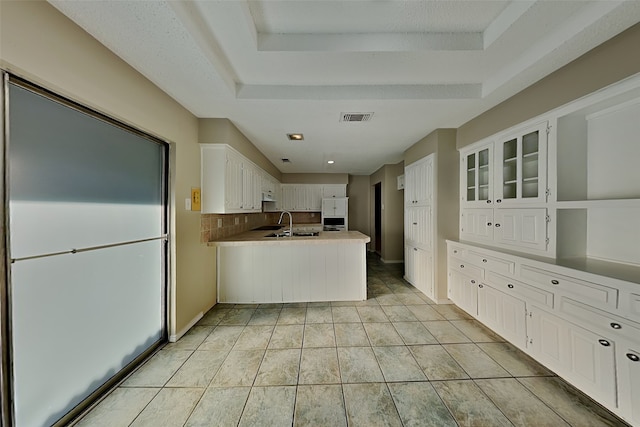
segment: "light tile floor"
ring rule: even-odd
[[[246,305],[217,305],[177,343],[167,344],[79,422],[81,426],[363,426],[568,426],[625,425],[619,420],[454,306],[435,304],[402,279],[401,265],[384,265],[371,255],[368,260],[368,300],[359,302]]]

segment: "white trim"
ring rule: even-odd
[[[404,259],[398,260],[386,260],[382,258],[381,257],[381,261],[386,264],[391,264],[404,263]]]
[[[183,329],[174,335],[170,335],[169,338],[169,342],[173,342],[172,343],[176,342],[190,330],[203,316],[203,312],[199,312]]]

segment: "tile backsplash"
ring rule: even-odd
[[[205,243],[238,234],[268,224],[276,224],[280,216],[280,212],[267,212],[263,213],[231,214],[201,214],[201,243]],[[322,221],[320,212],[292,212],[293,220],[293,224],[318,224]],[[285,216],[286,220],[283,222],[288,223],[288,216]]]

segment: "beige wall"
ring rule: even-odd
[[[457,147],[461,148],[465,146],[553,109],[634,74],[640,72],[640,23],[639,23],[594,49],[500,104],[466,123],[458,128]]]
[[[348,175],[349,181],[347,189],[347,195],[349,198],[349,229],[359,231],[369,236],[370,230],[370,177],[361,175]]]
[[[226,144],[231,146],[244,156],[275,178],[281,181],[282,175],[280,171],[268,160],[266,156],[256,148],[250,140],[245,137],[229,119],[223,118],[208,118],[198,120],[198,141],[201,143],[209,143]]]
[[[404,196],[403,191],[397,189],[397,176],[404,174],[404,161],[393,165],[391,164],[385,165],[375,172],[370,177],[370,232],[372,237],[375,233],[375,225],[373,216],[375,199],[373,197],[372,186],[380,182],[382,186],[382,236],[381,257],[384,262],[396,262],[404,260]]]
[[[345,173],[283,173],[281,182],[284,183],[307,184],[349,184],[349,175]]]
[[[46,2],[36,1],[0,1],[0,67],[22,77],[147,132],[174,143],[174,195],[176,203],[172,206],[175,231],[172,235],[175,240],[172,267],[176,289],[170,304],[175,304],[174,318],[170,320],[170,334],[181,330],[199,313],[208,309],[216,302],[215,281],[214,250],[200,244],[200,214],[183,210],[184,199],[190,197],[190,187],[200,187],[200,158],[197,137],[197,119],[186,110]]]
[[[435,164],[436,177],[435,196],[436,209],[434,213],[434,218],[436,231],[435,252],[436,257],[435,270],[435,295],[437,300],[447,300],[447,262],[446,239],[456,240],[458,236],[459,195],[459,157],[456,147],[456,129],[438,129],[425,137],[404,152],[405,164],[408,165],[432,153],[436,153]]]

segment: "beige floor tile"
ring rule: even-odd
[[[301,349],[276,349],[266,351],[254,383],[255,386],[290,385],[296,385],[298,381],[298,376],[300,361]]]
[[[371,347],[339,347],[337,351],[340,369],[342,383],[384,382],[384,378],[380,369],[377,361]]]
[[[336,345],[333,324],[305,324],[304,330],[303,347],[328,347]]]
[[[205,388],[164,388],[159,392],[140,414],[131,425],[133,427],[156,427],[160,425],[164,427],[183,426],[194,408],[204,392]]]
[[[408,291],[410,292],[398,293],[396,295],[397,299],[403,304],[408,305],[424,305],[427,303],[415,293]]]
[[[511,344],[507,343],[477,343],[479,347],[513,376],[553,376],[554,374],[543,366],[538,363]]]
[[[424,304],[422,305],[406,305],[407,309],[413,313],[416,318],[420,321],[434,321],[445,320],[443,316],[441,315],[429,305]]]
[[[512,425],[505,416],[480,389],[474,382],[470,380],[464,381],[445,381],[431,382],[434,388],[451,412],[453,416],[460,425],[467,426],[510,426]]]
[[[482,390],[507,417],[514,425],[519,426],[526,427],[535,425],[537,427],[554,427],[569,426],[560,417],[534,395],[527,390],[523,385],[513,378],[506,378],[502,379],[494,379],[476,380],[475,382]]]
[[[198,350],[213,350],[217,351],[224,350],[231,350],[240,335],[244,329],[244,326],[217,326],[198,348]]]
[[[337,346],[341,347],[346,346],[369,346],[370,343],[362,323],[336,323],[334,326]]]
[[[426,381],[427,379],[411,353],[406,346],[389,346],[387,347],[374,347],[373,350],[377,359],[384,376],[385,382],[416,381]]]
[[[273,309],[271,308],[267,309],[259,308],[254,313],[250,320],[249,319],[248,325],[275,325],[279,317],[281,310],[280,308]]]
[[[191,415],[184,427],[211,427],[214,423],[216,427],[233,427],[237,426],[239,421],[251,388],[249,387],[236,387],[222,388],[215,387],[207,389]]]
[[[227,326],[234,325],[241,325],[243,326],[247,324],[253,315],[256,309],[250,308],[234,308],[228,311],[226,316],[221,319],[219,325],[223,325]]]
[[[278,325],[285,324],[304,324],[306,316],[306,307],[289,307],[287,306],[282,309],[279,317],[277,323]]]
[[[306,315],[306,323],[332,323],[333,321],[331,307],[329,306],[321,306],[317,307],[308,307]]]
[[[296,401],[294,415],[294,427],[306,427],[310,426],[319,427],[346,427],[347,425],[342,389],[342,385],[300,385],[297,389]]]
[[[341,381],[336,348],[303,348],[301,356],[299,379],[299,384],[339,384]]]
[[[386,384],[382,383],[369,383],[365,384],[343,384],[343,390],[348,421],[348,425],[359,426],[387,426],[391,427],[396,426],[401,427],[402,423],[394,404]]]
[[[453,320],[449,322],[462,332],[474,342],[478,343],[483,342],[504,342],[503,338],[496,334],[476,320],[463,319],[465,320]]]
[[[404,345],[404,342],[391,323],[362,323],[372,346]]]
[[[162,389],[158,388],[125,388],[121,387],[116,389],[94,408],[91,412],[81,419],[77,426],[82,427],[124,427],[129,426],[140,413],[157,394]]]
[[[268,346],[269,349],[290,348],[301,348],[303,340],[304,324],[284,325],[280,324],[275,326],[271,339]]]
[[[489,378],[510,377],[511,375],[496,362],[485,353],[475,344],[444,344],[443,347],[458,363],[467,373],[472,378]]]
[[[406,382],[404,383],[392,383],[388,384],[391,394],[399,413],[401,419],[405,427],[457,427],[457,424],[431,384],[427,382]]]
[[[390,322],[380,306],[364,306],[362,307],[357,307],[357,310],[362,322]]]
[[[452,304],[442,304],[438,305],[434,305],[433,308],[444,317],[448,320],[473,319],[471,316],[458,307]]]
[[[218,386],[222,387],[231,386],[248,386],[252,385],[265,352],[264,350],[232,350],[223,363],[211,382],[211,386]]]
[[[470,378],[462,368],[449,354],[441,345],[420,345],[418,346],[410,346],[409,348],[417,362],[429,380],[444,380],[463,379]]]
[[[238,338],[233,348],[235,350],[265,349],[269,343],[274,327],[273,325],[259,326],[253,326],[249,325],[244,329]]]
[[[386,305],[381,307],[391,322],[405,322],[418,321],[414,314],[410,311],[403,305]]]
[[[218,325],[222,318],[228,315],[228,314],[232,307],[223,306],[219,304],[215,306],[204,315],[203,318],[198,321],[197,325],[202,326],[214,326]],[[217,307],[220,306],[220,308]]]
[[[429,331],[441,344],[452,343],[472,343],[471,339],[465,335],[448,321],[429,321],[422,323]]]
[[[195,351],[173,376],[166,385],[168,387],[207,387],[224,361],[228,353],[227,349],[220,351]]]
[[[250,426],[290,427],[292,424],[294,407],[296,392],[296,387],[290,386],[279,386],[277,387],[253,387],[247,400],[246,405],[239,423],[239,427]]]
[[[388,292],[390,293],[381,294],[376,296],[377,301],[380,306],[397,306],[402,304],[402,302],[396,297],[397,296],[390,291]]]
[[[207,337],[215,328],[214,326],[197,326],[199,325],[193,327],[182,337],[175,343],[169,343],[163,348],[169,350],[196,350],[202,343]]]
[[[174,374],[184,363],[191,355],[194,352],[183,350],[160,350],[150,359],[130,376],[122,385],[126,387],[161,387],[165,385]]]
[[[422,323],[418,322],[393,322],[392,324],[403,340],[406,345],[433,344],[438,344],[438,342],[434,336],[426,329]]]
[[[348,306],[346,307],[332,307],[332,315],[334,323],[346,323],[361,322],[361,320],[355,307],[356,306]]]

